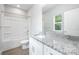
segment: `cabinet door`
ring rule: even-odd
[[[42,55],[43,53],[43,44],[39,42],[32,38],[30,38],[30,42],[29,49],[30,55]]]
[[[57,51],[45,45],[44,46],[44,55],[62,55],[62,53],[60,53]]]
[[[75,9],[73,9],[64,13],[64,31],[66,32],[64,32],[66,35],[79,36],[79,26],[78,28],[79,24],[79,8]]]
[[[48,48],[45,44],[44,47],[44,55],[50,55],[49,48],[49,46]]]

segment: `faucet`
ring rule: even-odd
[[[71,36],[70,35],[66,35],[65,38],[70,39],[71,39]]]

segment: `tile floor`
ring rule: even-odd
[[[5,51],[2,52],[2,55],[29,55],[29,48],[23,50],[23,49],[20,48],[22,47],[18,47],[16,48]]]

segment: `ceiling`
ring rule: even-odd
[[[42,10],[44,12],[42,13],[46,13],[48,10],[52,9],[58,5],[56,4],[48,4],[44,6]]]
[[[5,4],[5,6],[18,8],[25,10],[23,11],[28,11],[34,4]],[[53,8],[58,4],[44,4],[42,10],[43,13],[46,13],[49,9],[50,11],[52,7]],[[17,7],[17,5],[20,5],[20,7]]]
[[[33,5],[34,4],[6,4],[8,5],[4,5],[6,6],[18,8],[22,9],[26,11],[28,11]],[[21,6],[19,7],[17,7],[17,5]]]

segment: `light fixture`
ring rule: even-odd
[[[17,5],[17,7],[20,7],[20,5]]]

